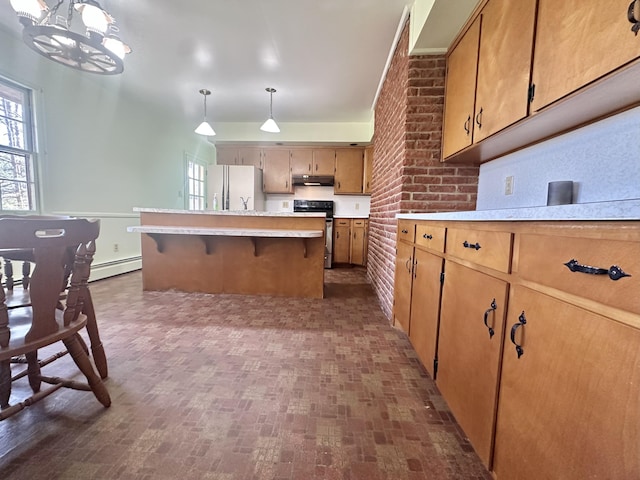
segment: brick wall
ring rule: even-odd
[[[379,299],[381,307],[388,318],[392,318],[394,272],[395,267],[396,213],[416,213],[471,210],[475,208],[477,189],[478,167],[441,164],[441,152],[442,122],[444,99],[445,65],[445,55],[408,57],[409,32],[407,22],[393,57],[375,108],[374,147],[374,161],[369,231],[368,274]]]

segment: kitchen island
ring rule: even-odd
[[[141,208],[134,208],[140,215],[140,226],[129,227],[127,231],[141,234],[143,289],[153,291],[176,290],[187,292],[224,293],[322,298],[324,280],[325,214],[242,211],[199,211]]]

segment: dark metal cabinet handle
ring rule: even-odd
[[[464,124],[464,129],[467,135],[471,134],[470,133],[470,130],[471,116],[468,116],[468,117]]]
[[[408,234],[408,230],[404,229],[403,228],[401,232],[404,234]]]
[[[630,23],[632,23],[631,32],[632,30],[636,36],[640,28],[640,0],[635,0],[630,3],[627,14],[627,17]]]
[[[615,281],[625,277],[630,277],[631,275],[624,272],[620,267],[613,265],[608,269],[607,269],[580,264],[575,258],[563,264],[572,272],[576,272],[595,275],[608,275],[610,279]]]
[[[492,338],[495,333],[494,329],[488,325],[488,321],[487,323],[489,313],[490,313],[496,310],[497,308],[496,302],[494,297],[490,305],[490,308],[485,311],[484,316],[484,324],[487,328],[489,333],[490,339]]]
[[[410,274],[411,272],[411,268],[409,267],[409,263],[412,262],[412,258],[410,256],[405,263],[405,267]]]
[[[471,244],[467,241],[465,240],[463,243],[463,247],[465,248],[469,248],[473,249],[478,250],[481,248],[480,244],[476,242],[475,244]]]
[[[483,109],[482,106],[478,114],[476,115],[475,120],[477,125],[480,130],[482,126],[482,119]]]
[[[415,278],[417,277],[417,273],[418,261],[416,260],[413,264],[413,277]]]
[[[518,344],[515,340],[515,335],[518,328],[526,324],[527,321],[523,310],[518,319],[519,322],[513,325],[511,329],[510,336],[510,340],[515,346],[516,351],[518,359],[522,356],[524,352],[522,346]]]
[[[433,239],[433,236],[429,234],[423,234],[423,238],[430,240]]]

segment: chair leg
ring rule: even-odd
[[[99,334],[95,313],[90,293],[87,288],[85,300],[83,307],[83,312],[87,317],[86,329],[90,340],[92,355],[95,364],[99,374],[102,379],[106,379],[108,375],[108,371],[106,355]]]
[[[97,399],[106,407],[110,407],[111,401],[108,391],[102,381],[93,368],[88,356],[83,349],[78,339],[79,335],[77,333],[63,340],[64,344],[78,367],[86,377],[89,385]]]
[[[41,383],[41,376],[40,363],[37,357],[38,355],[36,351],[26,353],[26,357],[28,366],[27,368],[27,372],[29,383],[34,393],[38,393],[40,391]]]
[[[9,400],[11,392],[11,374],[10,359],[0,361],[0,409],[4,410],[9,407]]]

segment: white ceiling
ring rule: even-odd
[[[202,117],[202,96],[197,92],[204,87],[213,91],[207,101],[209,121],[215,122],[262,122],[268,114],[269,98],[266,87],[277,88],[273,100],[273,115],[278,122],[368,122],[371,118],[371,108],[405,8],[409,8],[414,0],[193,0],[186,2],[171,0],[102,0],[101,5],[117,19],[122,39],[134,50],[127,58],[120,86],[151,102],[165,102],[170,109],[193,120],[194,126]],[[446,49],[478,0],[436,0],[435,5],[418,39],[420,49]],[[21,28],[8,0],[0,0],[0,23],[18,35]],[[25,46],[25,55],[37,55]]]

